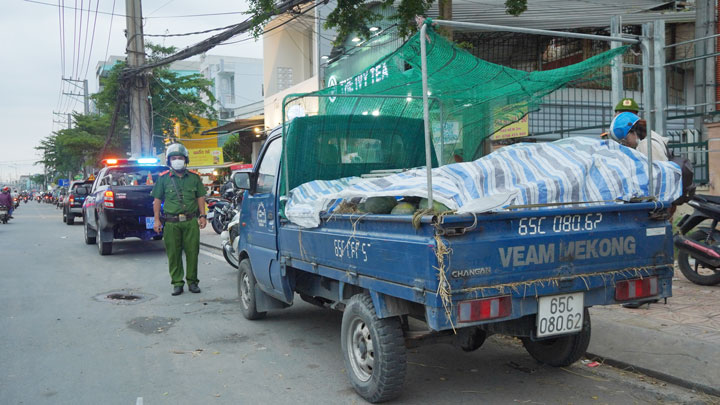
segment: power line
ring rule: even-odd
[[[174,34],[143,34],[144,37],[174,37],[187,36],[207,33],[215,31],[224,30],[232,27],[237,24],[233,24],[223,27],[215,28],[202,31],[192,32],[188,33]]]
[[[92,54],[94,45],[94,40],[96,29],[97,16],[97,12],[99,5],[99,0],[97,0],[96,3],[96,10],[93,23],[93,27],[90,48],[90,52],[88,55],[87,64],[86,66],[84,78],[87,78],[87,76],[91,62],[92,58]]]
[[[247,11],[238,11],[234,12],[206,13],[202,14],[180,15],[159,16],[153,17],[143,17],[143,19],[163,19],[186,18],[217,16],[228,15],[247,14]],[[70,10],[75,10],[86,11],[77,8],[77,4],[75,7],[61,6],[55,4],[34,0],[23,0],[25,2],[48,6],[59,7]],[[128,16],[124,14],[116,14],[108,12],[103,11],[99,11],[98,14],[109,15],[113,15],[127,18]]]
[[[116,0],[113,0],[113,7],[110,22],[110,27],[109,31],[108,38],[105,55],[103,61],[107,60],[108,53],[109,51],[109,47],[111,40],[112,26],[114,19],[115,14],[114,14],[116,2]]]

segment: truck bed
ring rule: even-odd
[[[412,227],[412,216],[369,215],[335,215],[324,218],[320,228],[305,229],[284,221],[279,228],[278,241],[281,259],[294,268],[349,282],[425,305],[431,312],[467,299],[507,294],[513,297],[513,318],[537,312],[536,297],[567,292],[585,291],[585,306],[614,301],[614,288],[605,288],[620,280],[658,275],[659,297],[670,297],[673,255],[671,227],[666,220],[654,219],[648,214],[659,205],[654,203],[637,203],[570,208],[537,209],[494,214],[445,216],[434,226],[431,217],[423,217],[419,229]],[[452,323],[439,321],[429,326],[437,330],[452,327]],[[440,284],[448,294],[438,294]]]

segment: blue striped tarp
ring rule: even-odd
[[[499,211],[510,205],[566,203],[612,204],[648,195],[648,159],[641,153],[612,141],[578,137],[564,139],[549,143],[520,143],[502,148],[473,162],[449,164],[432,170],[433,198],[459,213]],[[328,181],[311,181],[291,190],[285,213],[290,221],[304,227],[316,227],[320,225],[320,213],[337,205],[338,199],[381,196],[404,196],[427,197],[426,169],[418,168],[385,177],[367,179],[351,177]],[[655,193],[660,201],[672,202],[681,195],[682,186],[680,169],[675,163],[653,161],[653,172]]]

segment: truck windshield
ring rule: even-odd
[[[139,166],[137,167],[121,167],[113,168],[108,171],[106,176],[110,178],[110,185],[119,186],[137,186],[154,185],[159,174],[167,168],[160,166]]]

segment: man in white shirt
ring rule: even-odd
[[[639,116],[630,112],[623,112],[615,117],[612,122],[609,134],[615,140],[625,146],[635,149],[647,156],[648,154],[648,147],[647,142],[652,141],[652,159],[655,161],[668,161],[667,138],[663,137],[652,130],[650,137],[646,137],[646,125],[644,120],[641,120]]]

